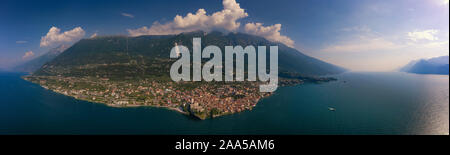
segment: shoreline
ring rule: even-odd
[[[228,111],[223,111],[218,113],[214,110],[218,110],[214,106],[210,109],[203,109],[204,107],[200,106],[199,108],[199,104],[208,106],[209,102],[204,102],[209,100],[203,100],[203,102],[198,102],[196,98],[197,103],[186,101],[177,105],[173,104],[169,100],[166,102],[161,102],[158,104],[150,104],[146,102],[138,102],[133,98],[117,99],[108,100],[96,99],[96,97],[89,97],[89,94],[85,95],[78,95],[78,91],[76,94],[71,94],[69,90],[61,89],[61,87],[57,88],[50,85],[43,85],[42,83],[46,84],[48,79],[43,78],[43,80],[28,78],[32,76],[22,76],[21,78],[26,81],[36,84],[43,88],[62,95],[71,97],[77,100],[85,101],[93,103],[103,104],[110,107],[120,108],[135,107],[144,107],[165,108],[169,110],[172,110],[185,115],[194,117],[203,120],[210,118],[214,118],[226,115],[229,115],[246,111],[251,111],[259,103],[261,99],[271,96],[276,93],[269,93],[257,95],[253,95],[254,99],[246,102],[241,100],[242,106],[237,106],[238,110],[229,110],[226,105],[216,105],[223,109],[228,109]],[[308,81],[306,82],[300,81],[293,79],[292,81],[288,80],[283,80],[285,84],[281,83],[279,87],[286,87],[300,85],[306,83],[312,83],[318,84],[323,82],[312,82]],[[328,82],[333,81],[337,81],[333,77],[332,80],[326,79],[321,79],[318,81]],[[230,97],[223,100],[229,102],[230,102]],[[54,80],[61,81],[61,79],[52,79]],[[233,101],[229,104],[235,104]],[[218,99],[214,100],[219,103]],[[243,105],[247,105],[245,109]],[[193,101],[193,100],[194,99],[187,99]],[[229,89],[228,93],[231,91]],[[208,91],[205,92],[208,94]]]
[[[66,94],[55,91],[39,84],[36,85],[40,86],[40,87],[55,93],[65,96],[70,97],[76,100],[83,101],[95,104],[100,104],[104,105],[108,107],[119,108],[137,108],[142,107],[161,108],[166,109],[168,110],[177,112],[186,116],[196,118],[200,120],[205,120],[209,118],[215,118],[223,116],[228,115],[234,114],[246,111],[251,111],[257,104],[250,109],[232,113],[225,113],[208,117],[203,118],[192,113],[181,110],[182,109],[167,106],[151,105],[141,105],[133,104],[121,105],[111,104],[99,102],[88,100],[77,98],[73,96],[67,95]],[[260,99],[259,99],[257,103],[263,98],[268,97],[272,95],[270,95],[268,96],[263,97]],[[26,81],[33,83],[33,82],[23,79]]]

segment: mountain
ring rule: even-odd
[[[183,33],[176,35],[146,36],[133,37],[119,36],[105,36],[81,40],[51,61],[42,66],[34,75],[52,75],[75,76],[98,76],[109,77],[126,76],[130,77],[141,76],[168,76],[171,64],[176,60],[168,58],[170,51],[175,44],[187,46],[192,53],[192,39],[195,37],[201,37],[202,41],[202,49],[208,45],[215,45],[221,48],[224,53],[224,46],[235,45],[240,45],[244,47],[248,45],[258,46],[259,45],[279,45],[279,72],[294,72],[306,76],[313,76],[335,74],[344,72],[344,69],[303,54],[295,49],[291,48],[279,43],[270,42],[261,37],[240,33],[228,33],[214,32],[206,33],[198,30],[197,32]]]
[[[429,59],[428,58],[428,62],[435,64],[440,64],[442,65],[449,64],[449,56],[440,56],[442,57],[437,57]]]
[[[411,61],[407,64],[399,69],[399,71],[403,72],[407,72],[413,68],[416,63],[420,61],[421,60],[413,60]]]
[[[222,60],[225,60],[224,48],[231,45],[235,46],[239,45],[244,47],[249,45],[258,46],[265,46],[278,45],[280,86],[301,84],[305,82],[321,83],[335,80],[334,78],[320,77],[315,76],[340,73],[346,70],[305,55],[294,49],[278,43],[270,42],[263,38],[241,33],[227,33],[215,32],[207,33],[199,31],[174,35],[148,36],[131,37],[121,36],[108,36],[85,39],[79,41],[52,60],[46,63],[32,75],[23,77],[24,79],[40,85],[47,89],[82,100],[110,105],[116,107],[139,106],[154,106],[174,109],[182,113],[191,115],[201,119],[211,118],[252,109],[261,98],[270,96],[273,92],[263,92],[260,88],[259,82],[184,82],[173,82],[169,76],[170,67],[176,60],[169,57],[171,49],[176,45],[184,45],[192,52],[193,38],[202,38],[202,49],[207,46],[214,45],[222,49]],[[202,63],[208,60],[203,58]]]
[[[68,45],[60,45],[60,46],[50,49],[48,52],[38,57],[23,63],[16,66],[12,69],[16,71],[27,72],[31,73],[37,70],[43,65],[48,62],[52,60],[68,48]]]
[[[449,56],[442,56],[440,57],[433,58],[426,60],[427,59],[416,60],[411,62],[407,65],[403,67],[400,71],[412,73],[421,74],[437,74],[448,75],[449,73]]]

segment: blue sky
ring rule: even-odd
[[[393,70],[415,59],[436,57],[449,54],[449,7],[448,0],[319,0],[279,0],[275,1],[265,0],[226,0],[226,4],[219,0],[169,0],[165,1],[135,0],[103,0],[89,1],[85,0],[71,1],[45,1],[5,0],[0,7],[0,68],[5,68],[41,55],[53,47],[63,44],[70,44],[82,38],[90,38],[93,34],[100,35],[137,35],[175,33],[193,30],[200,28],[208,30],[219,29],[249,33],[262,36],[269,40],[282,42],[296,48],[306,54],[353,70],[376,71],[386,71]],[[213,23],[211,21],[225,17],[225,21]],[[178,22],[173,18],[177,15],[181,16]],[[204,13],[197,11],[204,8]],[[224,11],[227,7],[231,12]],[[193,14],[188,18],[188,12]],[[237,7],[234,2],[240,3]]]

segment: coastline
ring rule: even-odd
[[[21,78],[21,79],[36,84],[42,88],[58,94],[70,97],[77,100],[84,101],[95,104],[101,104],[105,105],[109,107],[120,108],[132,108],[145,107],[158,108],[162,108],[173,111],[177,112],[186,116],[196,118],[202,120],[210,119],[233,114],[243,112],[247,110],[240,111],[241,112],[225,113],[211,115],[208,117],[203,117],[192,112],[186,111],[184,111],[180,109],[182,107],[175,108],[175,107],[156,105],[145,105],[131,104],[121,105],[104,103],[85,99],[79,98],[69,95],[50,89],[47,87],[37,83],[35,83],[22,77]],[[271,95],[265,96],[259,99],[258,99],[257,103],[263,98],[273,95],[273,92]],[[254,105],[254,106],[249,109],[248,110],[251,111],[257,104]]]
[[[253,109],[261,99],[272,95],[275,93],[262,93],[258,92],[257,83],[250,84],[233,84],[236,86],[225,85],[221,88],[210,84],[201,85],[191,91],[187,90],[176,90],[185,84],[157,83],[152,85],[148,84],[153,81],[145,81],[141,84],[137,81],[131,83],[117,82],[109,82],[109,80],[100,79],[92,77],[88,77],[79,79],[70,77],[48,76],[38,76],[26,75],[21,77],[23,79],[59,94],[72,97],[75,99],[95,103],[104,104],[110,107],[122,108],[133,107],[146,107],[165,108],[171,110],[203,120],[241,112]],[[335,81],[338,79],[332,78],[319,78],[301,79],[298,77],[294,79],[288,79],[282,78],[279,84],[279,88],[307,83],[313,83],[318,84],[325,82]],[[98,85],[103,86],[113,86],[103,91],[98,91]],[[140,95],[134,97],[125,95],[139,91]],[[211,87],[217,87],[213,89],[220,90],[219,94],[213,94],[218,92],[211,92]],[[178,95],[177,99],[168,99],[168,97],[173,97],[178,94],[187,94],[188,95]],[[120,97],[116,90],[121,89],[122,93]],[[76,83],[80,81],[83,82],[81,86]],[[148,99],[144,100],[138,100],[139,97]],[[226,87],[225,91],[223,87]]]

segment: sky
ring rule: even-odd
[[[412,60],[449,55],[449,0],[286,0],[168,0],[164,1],[150,0],[84,0],[70,1],[44,0],[40,1],[24,0],[5,0],[0,6],[0,68],[8,68],[37,57],[50,49],[62,44],[73,44],[80,39],[108,35],[128,35],[133,36],[163,34],[173,34],[198,30],[210,31],[216,30],[247,33],[263,37],[271,41],[280,42],[297,49],[305,54],[354,71],[390,71],[395,70]]]

